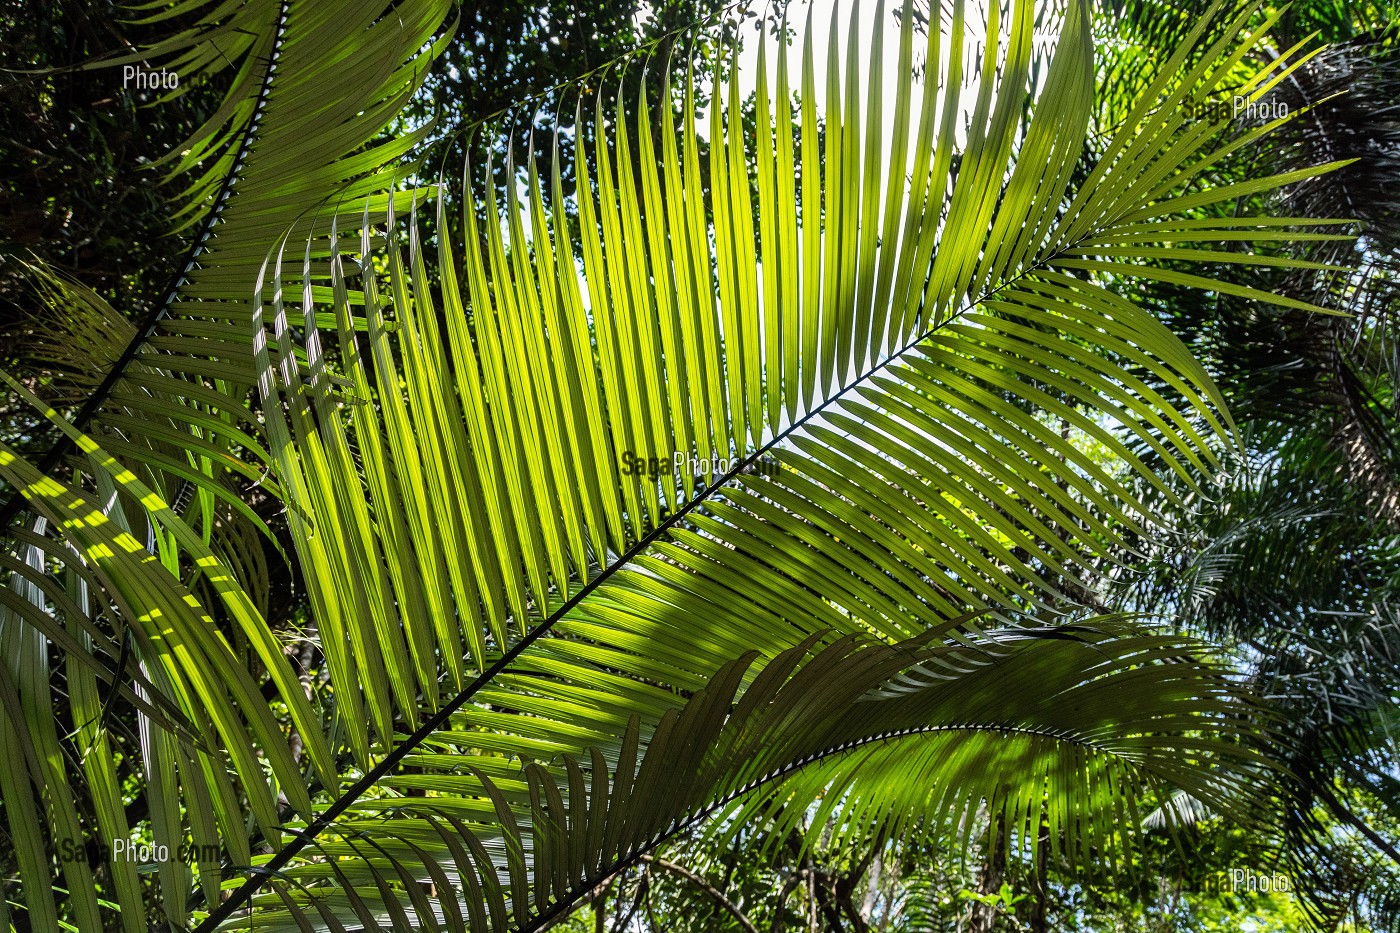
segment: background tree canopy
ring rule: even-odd
[[[0,930],[60,930],[1394,930],[1400,928],[1400,775],[1395,771],[1397,515],[1393,306],[1398,63],[1388,4],[1116,2],[900,2],[761,9],[709,0],[616,4],[180,0],[138,8],[14,3],[3,10],[6,200],[0,215],[6,317],[0,635]],[[123,90],[122,65],[178,72],[176,94]]]

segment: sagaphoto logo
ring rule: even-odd
[[[1223,870],[1207,878],[1205,886],[1208,891],[1215,893],[1248,893],[1253,894],[1292,893],[1294,889],[1291,879],[1286,875],[1276,872],[1259,872],[1247,867]]]
[[[141,842],[118,838],[111,841],[110,861],[115,862],[127,862],[145,865],[160,864],[172,861],[170,845]],[[99,854],[102,848],[94,841],[71,838],[58,839],[55,848],[59,862],[87,861],[90,865],[100,861]],[[182,843],[174,849],[174,861],[189,863],[200,861],[219,861],[222,857],[221,847],[213,844]]]
[[[701,477],[707,476],[718,477],[736,470],[741,474],[759,475],[772,477],[778,475],[781,466],[775,459],[762,456],[747,461],[743,458],[703,457],[679,451],[673,453],[670,457],[644,456],[632,451],[623,451],[619,457],[622,474],[628,476],[645,476],[653,480],[663,475]]]
[[[1213,122],[1225,119],[1242,119],[1248,122],[1265,122],[1285,118],[1290,112],[1287,102],[1279,100],[1268,101],[1252,100],[1247,96],[1237,95],[1228,99],[1200,101],[1184,108],[1188,120]]]

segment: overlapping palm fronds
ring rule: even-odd
[[[1323,174],[1325,165],[1215,188],[1201,184],[1212,165],[1273,127],[1220,142],[1221,123],[1190,119],[1262,35],[1238,15],[1204,43],[1208,17],[1166,61],[1082,183],[1071,184],[1094,109],[1093,49],[1086,5],[1072,3],[1028,127],[1023,119],[1034,56],[1034,3],[990,8],[978,92],[960,101],[967,8],[960,1],[926,33],[932,81],[910,84],[916,35],[907,2],[897,49],[862,44],[855,16],[807,26],[794,81],[785,45],[756,81],[757,134],[745,128],[737,76],[714,94],[704,140],[690,86],[676,112],[613,118],[600,102],[591,131],[545,144],[578,146],[575,223],[556,172],[542,179],[531,151],[507,157],[512,185],[479,203],[412,191],[321,216],[327,239],[285,232],[303,214],[257,209],[226,273],[187,285],[211,321],[238,322],[253,294],[251,327],[220,350],[256,375],[270,470],[287,513],[331,687],[310,700],[229,564],[168,505],[162,474],[129,467],[100,425],[86,434],[49,412],[84,456],[81,475],[53,475],[0,450],[0,470],[47,524],[16,533],[16,590],[60,553],[66,581],[7,602],[4,637],[29,639],[0,695],[5,748],[30,749],[46,806],[66,820],[60,738],[36,719],[48,641],[95,685],[110,658],[128,658],[144,716],[140,752],[155,837],[225,845],[227,864],[199,864],[208,914],[199,929],[535,929],[656,840],[751,791],[799,801],[834,785],[852,805],[839,818],[864,823],[995,808],[1008,832],[1038,838],[1041,819],[1077,858],[1121,851],[1120,818],[1174,787],[1227,809],[1246,770],[1211,768],[1237,756],[1246,705],[1196,646],[1107,619],[1067,625],[1064,614],[1096,597],[1090,567],[1161,531],[1144,489],[1177,503],[1215,466],[1231,431],[1216,388],[1179,339],[1109,286],[1133,273],[1319,313],[1323,309],[1197,274],[1137,264],[1165,253],[1189,263],[1240,258],[1189,244],[1245,235],[1285,241],[1302,221],[1251,217],[1181,220],[1184,211]],[[35,832],[6,805],[32,917],[52,919],[52,833]],[[83,761],[105,839],[128,832],[109,766]],[[326,18],[371,31],[398,17],[420,24],[395,64],[432,34],[434,8],[399,2],[383,19]],[[466,243],[422,241],[418,214],[461,209]],[[183,864],[162,865],[161,900],[177,925],[188,915]],[[239,183],[272,194],[309,150],[289,141],[285,158]],[[340,58],[282,56],[292,88],[311,88]],[[260,234],[285,243],[239,291],[232,277]],[[1288,74],[1286,59],[1249,76],[1241,93],[1260,98]],[[102,723],[96,687],[75,701],[74,724]],[[931,794],[888,794],[899,766]],[[140,891],[122,894],[122,921],[136,928]],[[884,83],[897,89],[887,139]],[[219,623],[251,650],[236,656]],[[81,928],[101,911],[73,908]]]
[[[1290,253],[1350,271],[1251,269],[1240,280],[1256,287],[1350,312],[1336,317],[1272,314],[1223,294],[1208,302],[1192,301],[1180,290],[1151,285],[1142,295],[1209,363],[1243,425],[1247,450],[1220,502],[1183,512],[1176,525],[1192,539],[1191,562],[1171,561],[1178,574],[1155,577],[1155,607],[1170,610],[1199,633],[1239,643],[1260,689],[1288,719],[1293,778],[1276,822],[1298,886],[1323,927],[1359,910],[1378,929],[1393,929],[1397,869],[1394,798],[1376,778],[1375,763],[1395,758],[1395,738],[1382,727],[1394,706],[1400,630],[1394,626],[1395,529],[1400,526],[1400,466],[1395,443],[1395,298],[1397,213],[1388,189],[1400,147],[1393,3],[1322,2],[1292,4],[1281,18],[1276,42],[1260,46],[1258,61],[1269,61],[1317,31],[1329,45],[1272,90],[1269,109],[1297,114],[1273,140],[1227,170],[1236,177],[1303,167],[1321,159],[1350,159],[1343,169],[1266,199],[1272,211],[1357,218],[1359,238],[1297,243]],[[1130,42],[1156,43],[1166,3],[1128,4],[1137,14],[1124,31]],[[1238,126],[1259,122],[1240,113]]]
[[[146,930],[146,902],[135,866],[112,858],[110,841],[132,834],[122,787],[138,781],[146,805],[133,811],[167,851],[221,852],[246,865],[253,835],[276,836],[278,798],[309,813],[308,785],[259,681],[285,703],[323,783],[338,776],[323,734],[325,730],[262,615],[246,530],[262,527],[240,496],[248,483],[267,480],[268,454],[247,395],[254,381],[249,288],[271,242],[300,222],[303,232],[329,201],[361,211],[420,133],[372,145],[420,80],[449,7],[444,3],[296,4],[274,0],[244,4],[183,3],[149,11],[153,19],[195,24],[137,57],[144,66],[159,61],[189,84],[226,68],[234,71],[224,105],[166,166],[185,222],[194,229],[190,253],[169,290],[135,328],[93,294],[39,271],[57,310],[44,352],[35,356],[59,413],[36,399],[37,429],[58,439],[36,466],[4,451],[8,534],[3,636],[12,647],[4,680],[5,748],[21,766],[4,775],[5,821],[23,888],[7,896],[24,904],[34,929],[56,929],[61,916],[84,930],[101,929],[102,903],[120,905],[123,930]],[[164,915],[178,927],[186,922],[190,870],[174,859],[160,866]],[[139,733],[118,738],[110,708],[119,698],[138,707]],[[219,860],[210,854],[198,864],[206,896],[217,896]],[[63,886],[50,888],[55,851]],[[32,826],[34,813],[45,813],[50,833]],[[105,877],[100,898],[88,861]],[[332,88],[324,68],[341,74]]]
[[[368,775],[305,833],[337,857],[330,869],[299,839],[267,865],[296,884],[258,899],[266,925],[325,910],[370,926],[405,908],[384,902],[406,879],[474,872],[433,829],[440,812],[513,852],[505,815],[527,826],[531,788],[508,761],[522,755],[544,768],[597,747],[591,774],[617,767],[616,735],[638,714],[643,749],[678,697],[691,696],[745,649],[769,659],[819,629],[900,641],[966,613],[1052,610],[1092,558],[1110,554],[1119,528],[1152,524],[1125,476],[1167,488],[1091,411],[1105,413],[1188,478],[1215,456],[1196,425],[1224,434],[1209,381],[1156,322],[1093,280],[1138,271],[1265,300],[1270,296],[1212,280],[1127,265],[1144,239],[1207,240],[1220,231],[1288,235],[1253,218],[1177,226],[1173,214],[1240,191],[1177,192],[1225,153],[1210,150],[1220,125],[1188,123],[1186,103],[1208,96],[1239,59],[1239,19],[1197,65],[1181,49],[1083,188],[1067,188],[1093,104],[1086,12],[1074,8],[1026,137],[1017,136],[1030,52],[1031,5],[1017,4],[1005,28],[992,16],[984,76],[1004,50],[1000,80],[981,85],[965,150],[954,154],[955,92],[901,90],[890,144],[879,141],[882,120],[842,22],[831,23],[825,98],[818,93],[811,27],[803,44],[801,150],[783,120],[760,117],[757,141],[742,136],[737,84],[714,96],[707,166],[699,159],[693,107],[682,106],[680,134],[654,136],[644,107],[634,139],[621,119],[592,148],[580,133],[578,230],[568,227],[556,179],[541,179],[525,153],[522,189],[491,196],[482,230],[469,203],[465,254],[438,243],[435,284],[411,214],[442,204],[399,206],[389,231],[409,213],[407,254],[362,234],[357,271],[332,262],[330,305],[291,296],[279,280],[292,255],[269,267],[262,291],[269,348],[286,360],[297,327],[308,335],[309,378],[264,356],[263,392],[288,419],[272,421],[284,482],[304,504],[295,518],[301,558],[335,583],[313,596],[335,679],[364,684],[351,716]],[[516,924],[586,889],[579,867],[533,891],[509,857],[499,880]],[[929,34],[925,61],[950,61],[940,86],[958,88],[962,7]],[[1114,465],[1098,464],[1034,414],[1057,417],[1103,442]],[[790,95],[785,60],[757,80],[759,114]],[[315,891],[328,870],[354,882],[357,904],[321,900]],[[428,696],[439,677],[449,685],[431,717],[414,704],[413,683]],[[1170,375],[1171,392],[1155,393],[1133,374],[1139,366]],[[1253,77],[1245,93],[1262,95],[1286,73],[1280,66]],[[394,723],[393,710],[412,732],[376,761]],[[876,45],[868,56],[878,90],[886,54]],[[949,772],[949,793],[985,791]],[[600,871],[625,857],[608,845],[595,864]],[[1243,185],[1262,191],[1312,171]],[[825,103],[820,147],[814,145],[818,98]],[[906,30],[896,59],[909,62],[913,37]],[[1180,248],[1185,260],[1227,255]],[[352,622],[371,615],[373,638]],[[315,325],[334,313],[336,333]]]

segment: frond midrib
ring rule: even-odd
[[[250,117],[232,164],[199,226],[195,236],[181,263],[177,267],[161,298],[147,313],[101,382],[70,421],[81,432],[107,401],[131,364],[156,330],[158,324],[168,316],[200,255],[205,250],[239,178],[250,148],[255,140],[273,85],[277,61],[287,28],[290,0],[280,0],[269,56]],[[76,443],[70,435],[62,434],[36,464],[42,473],[49,474],[75,449]],[[25,501],[23,491],[14,489],[0,510],[0,526],[9,529]]]
[[[665,518],[534,627],[453,698],[394,748],[272,857],[258,874],[243,882],[194,932],[212,933],[260,888],[263,880],[279,872],[404,759],[449,722],[451,716],[488,685],[598,587],[607,582],[688,515],[799,428],[860,385],[894,365],[923,342],[1006,289],[1047,266],[1068,249],[1100,232],[1104,225],[1113,225],[1109,218],[1088,228],[1080,237],[1035,260],[913,338],[787,426]]]

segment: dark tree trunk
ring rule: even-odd
[[[1004,879],[1007,859],[1003,820],[999,816],[988,834],[989,855],[982,868],[976,890],[980,895],[994,895],[999,892]],[[997,907],[992,904],[973,902],[968,929],[970,933],[994,933]]]

